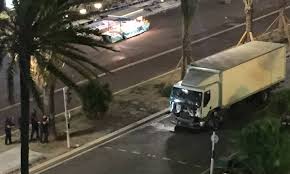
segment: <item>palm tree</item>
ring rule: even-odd
[[[80,27],[72,24],[76,21],[87,18],[88,16],[81,16],[76,12],[70,11],[71,8],[78,6],[83,3],[95,2],[92,0],[78,0],[74,1],[68,0],[13,0],[14,10],[10,11],[5,10],[6,16],[0,19],[0,54],[8,54],[7,58],[9,62],[7,69],[7,77],[9,86],[9,99],[12,100],[13,90],[13,80],[15,69],[19,69],[20,82],[21,114],[21,174],[28,174],[29,170],[28,166],[29,148],[29,114],[30,104],[29,100],[31,93],[43,111],[42,103],[36,84],[32,77],[31,70],[31,60],[34,59],[39,67],[46,70],[51,73],[65,84],[75,90],[79,94],[81,93],[80,89],[66,73],[52,62],[47,56],[53,52],[57,60],[65,64],[73,69],[78,73],[84,77],[91,80],[92,78],[97,76],[97,70],[106,71],[105,69],[86,57],[84,52],[76,47],[75,44],[86,45],[93,48],[100,47],[104,47],[103,45],[88,35],[99,35],[98,31]],[[4,59],[1,56],[1,61]]]
[[[50,130],[51,136],[54,140],[57,136],[57,132],[55,124],[55,108],[54,93],[57,79],[54,75],[45,69],[41,69],[38,65],[35,59],[32,59],[32,62],[31,71],[33,79],[36,83],[39,88],[43,91],[44,114],[49,116],[50,122]],[[47,57],[50,61],[52,63],[59,68],[61,67],[61,62],[55,59],[55,56],[51,54],[50,53]]]
[[[181,0],[181,6],[183,22],[183,26],[182,43],[182,57],[178,65],[181,64],[181,78],[182,80],[185,75],[187,66],[192,60],[192,51],[191,44],[192,32],[192,28],[193,18],[197,7],[199,2],[199,0]]]

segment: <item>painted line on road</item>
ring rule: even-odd
[[[137,155],[141,155],[141,153],[137,151],[133,151],[130,153]]]
[[[112,70],[110,71],[114,73],[128,68],[148,61],[159,57],[181,49],[181,46],[178,46],[178,47],[170,49],[154,55],[126,65],[120,67]],[[237,25],[221,31],[215,33],[202,38],[196,40],[191,42],[191,44],[196,44],[198,43],[209,39],[225,33],[241,27],[245,25],[245,23],[242,23]],[[273,15],[279,12],[279,10],[275,10],[275,11],[269,13],[262,16],[258,17],[253,20],[255,22]],[[18,103],[4,107],[0,109],[0,112],[7,110],[20,105],[20,102],[18,102]],[[83,80],[76,83],[79,85],[84,83],[88,81],[87,80]],[[62,91],[62,88],[60,88],[56,90],[53,92],[56,93]],[[106,75],[106,73],[101,73],[103,74],[98,75],[98,77],[102,77]],[[288,6],[285,8],[289,10],[290,6]]]
[[[123,149],[118,149],[118,151],[123,152],[127,152],[127,150]]]
[[[195,164],[193,166],[197,168],[201,168],[203,166]]]
[[[73,150],[45,162],[37,166],[33,167],[29,170],[31,174],[40,174],[50,169],[60,165],[66,162],[76,158],[82,155],[111,142],[116,140],[133,132],[137,130],[147,126],[153,123],[154,122],[159,121],[165,119],[169,117],[169,115],[166,115],[158,117],[158,115],[162,115],[162,113],[168,112],[168,108],[163,110],[155,114],[149,116],[143,119],[129,125],[116,131],[106,135],[84,145],[79,148],[73,149]]]
[[[230,159],[231,158],[237,154],[238,154],[238,150],[237,152],[235,152],[226,157],[226,159]],[[211,168],[207,168],[206,170],[201,173],[202,174],[206,174],[210,169]]]
[[[162,160],[169,161],[171,161],[171,159],[166,157],[163,157]]]
[[[183,165],[187,165],[189,163],[182,161],[178,161],[176,162]]]
[[[110,150],[113,149],[112,147],[108,146],[107,146],[103,148],[108,149]]]

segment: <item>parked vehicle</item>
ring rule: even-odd
[[[195,62],[188,66],[187,72],[183,80],[177,83],[173,86],[170,98],[170,109],[173,116],[175,117],[177,126],[193,128],[200,128],[207,125],[211,127],[218,128],[223,120],[223,112],[232,105],[245,99],[251,96],[255,96],[257,100],[264,102],[268,100],[270,91],[284,81],[286,74],[286,47],[282,44],[258,41],[254,41],[240,46],[231,48]]]
[[[92,23],[87,26],[88,27],[99,30],[104,41],[108,43],[114,43],[122,40],[127,39],[145,32],[149,30],[150,25],[149,21],[140,16],[134,19],[128,18],[130,17],[116,16],[112,16],[112,15],[100,21],[97,21]]]

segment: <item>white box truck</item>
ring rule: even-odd
[[[170,98],[170,111],[175,118],[177,126],[187,127],[191,128],[202,127],[206,125],[218,127],[223,119],[221,113],[232,105],[254,95],[259,96],[259,100],[266,101],[269,96],[269,92],[285,80],[286,72],[286,47],[282,44],[257,41],[253,41],[240,46],[231,48],[218,53],[195,62],[188,66],[187,72],[183,80],[177,83],[173,86]]]

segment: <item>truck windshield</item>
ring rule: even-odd
[[[173,99],[177,99],[181,100],[185,102],[190,102],[191,104],[191,102],[197,105],[197,106],[201,106],[202,94],[201,92],[186,90],[188,89],[184,89],[173,87],[171,95],[172,100]]]

